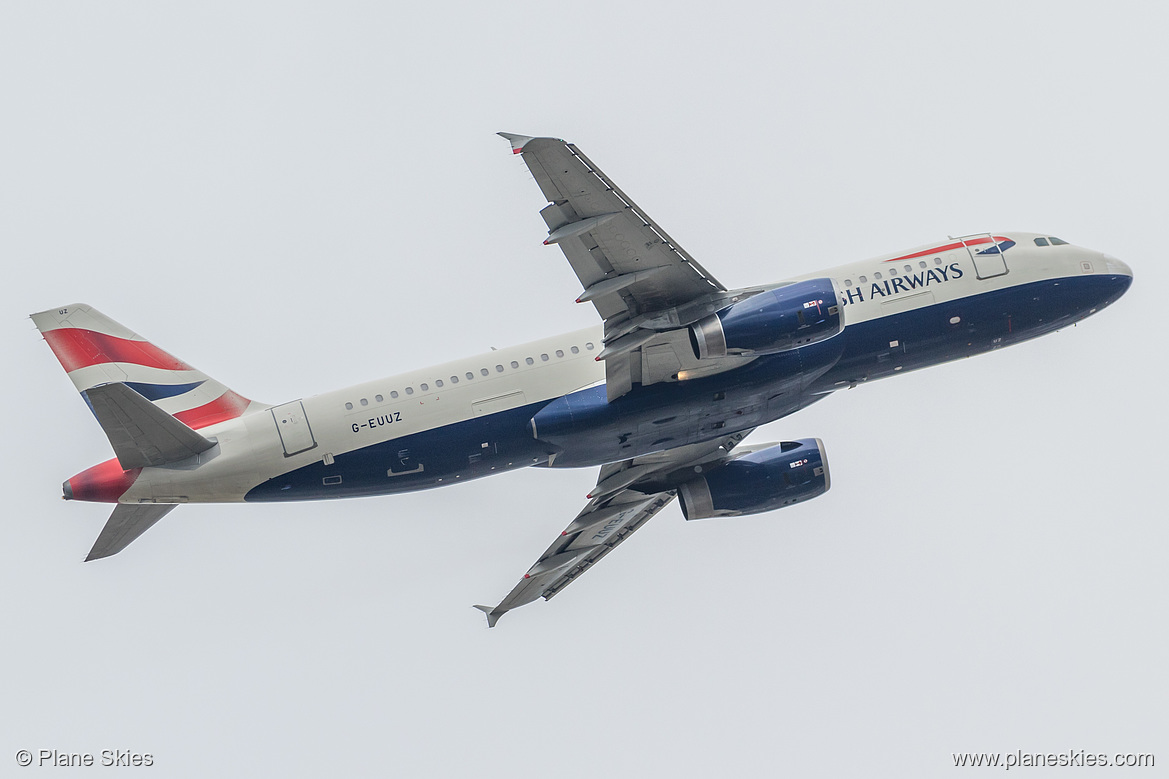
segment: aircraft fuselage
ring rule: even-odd
[[[595,359],[603,347],[601,326],[589,328],[256,411],[200,429],[217,445],[187,461],[142,469],[122,493],[99,481],[124,476],[119,468],[98,466],[68,481],[73,498],[145,503],[313,500],[405,492],[441,486],[528,466],[579,467],[610,463],[712,439],[780,419],[843,388],[998,349],[1056,330],[1089,316],[1119,298],[1131,283],[1131,270],[1115,258],[1070,245],[1036,245],[1036,233],[989,234],[983,244],[953,240],[795,278],[783,283],[829,277],[845,324],[840,334],[817,343],[756,358],[725,373],[653,383],[612,401],[606,400],[604,364]]]

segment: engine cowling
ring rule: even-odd
[[[787,442],[742,455],[703,475],[679,485],[679,497],[683,513],[687,520],[761,513],[811,499],[827,492],[830,487],[830,476],[826,457],[821,439],[802,439],[794,442]]]
[[[689,332],[692,349],[697,359],[724,357],[729,353],[770,354],[789,350],[830,338],[838,334],[843,327],[834,286],[829,278],[798,282],[754,295],[690,325]]]

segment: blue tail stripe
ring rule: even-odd
[[[174,385],[132,382],[125,382],[127,386],[142,395],[149,400],[156,401],[160,399],[172,397],[186,393],[202,385],[206,380],[191,383]]]

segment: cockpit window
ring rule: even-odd
[[[1068,245],[1068,242],[1058,238],[1054,237],[1050,237],[1051,245]]]
[[[1038,237],[1034,239],[1035,245],[1040,246],[1048,246],[1048,239],[1044,237]]]

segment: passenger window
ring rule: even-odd
[[[501,373],[505,370],[502,364],[498,364],[494,367],[496,367],[496,371]]]
[[[564,354],[563,350],[556,350],[555,355],[559,358],[563,358]]]
[[[414,391],[412,387],[406,387],[404,392],[408,395],[412,395]]]
[[[844,282],[844,286],[847,287],[851,287],[852,285],[852,280],[847,278]]]
[[[548,354],[544,353],[540,355],[541,362],[542,361],[548,361],[549,357]]]
[[[579,352],[579,347],[578,347],[574,345],[574,346],[571,347],[571,353],[574,354],[578,354]]]
[[[485,377],[489,375],[489,373],[488,369],[484,367],[485,368],[481,368],[480,372],[482,376],[486,376]]]
[[[452,384],[456,384],[460,381],[457,375],[453,375],[449,378]]]
[[[435,384],[437,388],[441,388],[444,386],[444,382],[440,379],[436,380]]]
[[[922,270],[923,269],[927,268],[927,263],[923,260],[919,262],[919,266]]]
[[[586,342],[585,346],[587,350],[593,350],[594,348],[594,344],[590,342]]]
[[[399,393],[395,390],[390,393],[392,399],[395,399],[399,397]]]
[[[942,261],[940,257],[934,257],[934,264],[937,265],[941,265]]]
[[[912,267],[911,265],[907,265],[905,266],[904,267],[904,272],[908,274],[912,273]]]
[[[1044,237],[1038,237],[1034,239],[1035,245],[1040,246],[1048,246],[1048,239]]]
[[[471,380],[474,378],[474,374],[471,372],[466,372],[465,376],[467,380]]]
[[[890,266],[889,271],[890,276],[896,276],[897,272],[896,268]]]
[[[519,365],[518,361],[511,361],[510,366],[514,369],[518,369]]]
[[[352,403],[353,402],[346,402],[345,405],[346,410],[352,410],[354,407]]]
[[[533,365],[535,360],[531,357],[526,357],[525,361],[527,365]]]
[[[860,283],[865,284],[863,283],[867,283],[868,279],[865,275],[861,275],[859,278]]]
[[[422,383],[420,386],[420,390],[424,392],[428,391],[430,386],[426,383]]]
[[[384,398],[381,394],[377,394],[375,397],[375,401],[379,403],[383,402]]]
[[[1051,245],[1068,245],[1068,242],[1058,238],[1054,237],[1050,237]]]
[[[875,280],[879,280],[882,279],[882,275],[880,272],[876,272],[874,275]]]
[[[360,405],[363,406],[367,406],[369,401],[365,398],[361,398],[360,401]]]

